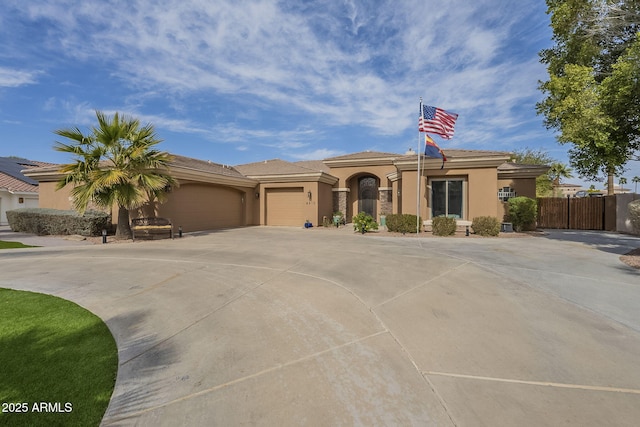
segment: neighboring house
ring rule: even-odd
[[[506,212],[506,199],[516,196],[535,197],[535,178],[548,170],[547,166],[523,165],[509,162],[510,154],[506,152],[450,149],[446,151],[448,160],[441,170],[442,160],[422,157],[418,174],[418,155],[375,152],[362,152],[315,161],[290,162],[276,159],[235,166],[228,166],[175,155],[171,165],[171,173],[179,183],[164,204],[149,206],[131,213],[132,217],[154,215],[170,218],[175,226],[181,226],[184,232],[252,225],[302,226],[308,220],[316,226],[339,210],[349,219],[359,212],[367,212],[379,221],[381,214],[402,213],[416,214],[418,181],[420,175],[420,214],[425,220],[444,215],[466,220],[479,216],[492,216],[502,220]],[[57,166],[25,172],[30,177],[40,182],[40,206],[61,209],[70,209],[69,189],[55,191],[55,183],[60,177]]]
[[[26,176],[20,171],[28,169],[51,166],[51,164],[42,162],[32,161],[16,157],[0,157],[0,225],[8,225],[6,211],[21,208],[38,207],[38,181],[32,178]]]
[[[584,191],[583,187],[578,184],[574,184],[562,183],[554,186],[553,193],[558,197],[565,197],[569,196],[574,197],[578,191]]]

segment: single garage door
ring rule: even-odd
[[[242,193],[232,188],[205,184],[183,184],[171,193],[168,201],[159,207],[160,215],[170,218],[175,227],[182,226],[184,232],[244,226]]]
[[[302,187],[289,187],[287,188],[274,188],[266,189],[266,224],[278,226],[297,226],[302,227],[306,219],[304,216],[305,196]]]

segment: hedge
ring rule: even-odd
[[[22,209],[10,210],[6,212],[7,217],[11,230],[15,232],[23,232],[41,235],[70,235],[97,236],[101,235],[103,229],[111,229],[111,218],[109,214],[101,211],[87,211],[82,215],[75,211],[71,211],[39,208],[24,208]]]
[[[457,228],[457,224],[455,218],[447,217],[436,217],[432,219],[432,233],[437,236],[447,236],[454,235]]]
[[[482,216],[473,218],[471,227],[475,234],[482,236],[498,236],[500,232],[501,224],[499,220],[495,217],[487,216]]]
[[[422,220],[417,218],[416,215],[410,214],[390,214],[386,216],[386,224],[387,230],[391,232],[412,233],[417,233],[417,225],[422,223]]]

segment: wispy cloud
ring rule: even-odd
[[[425,101],[458,112],[469,133],[496,135],[496,129],[521,121],[519,107],[524,103],[530,104],[537,93],[534,82],[539,68],[531,61],[508,57],[504,51],[514,33],[520,30],[536,0],[517,2],[504,0],[450,1],[444,9],[423,1],[379,1],[373,8],[369,2],[352,0],[343,2],[305,2],[258,0],[252,2],[176,0],[153,3],[138,1],[122,2],[122,8],[112,2],[77,0],[31,0],[27,6],[17,0],[10,0],[20,17],[42,26],[49,36],[47,48],[78,61],[98,62],[134,90],[165,98],[170,105],[182,106],[180,99],[216,97],[239,108],[255,108],[258,118],[277,111],[281,117],[307,115],[314,128],[358,126],[381,135],[400,135],[415,126],[418,97],[425,96]],[[212,125],[194,119],[177,120],[164,116],[145,115],[170,130],[204,134],[223,142],[246,141],[246,137],[299,142],[297,125],[287,130],[294,136],[257,130],[247,118],[236,117],[234,122]],[[0,85],[33,83],[34,74],[26,73],[16,76],[0,68]],[[144,109],[144,98],[135,108]]]
[[[17,87],[36,83],[39,72],[35,71],[26,71],[18,70],[0,66],[0,87]]]

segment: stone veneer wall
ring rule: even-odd
[[[392,189],[380,189],[379,192],[380,205],[379,209],[380,213],[388,215],[392,213],[393,206],[392,205]]]
[[[338,190],[333,192],[333,211],[335,212],[339,211],[343,213],[343,215],[347,216],[347,197],[348,191],[344,190]]]

